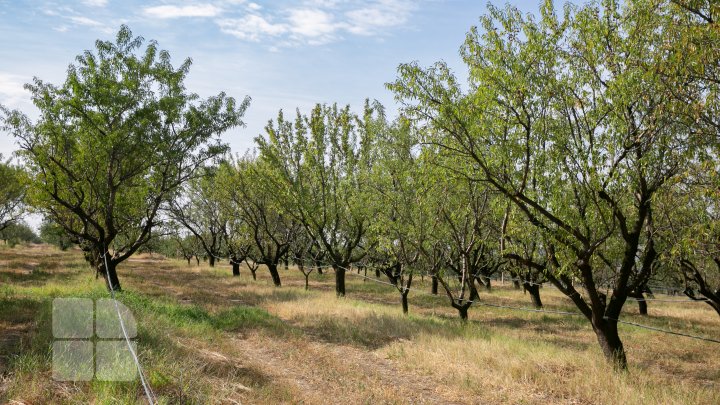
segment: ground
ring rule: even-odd
[[[283,287],[274,288],[265,268],[259,269],[257,282],[244,267],[240,277],[233,277],[226,261],[213,268],[142,254],[121,265],[118,270],[125,291],[118,298],[132,310],[137,320],[139,355],[150,384],[160,403],[349,403],[393,403],[472,404],[484,403],[557,404],[715,404],[720,403],[720,358],[717,344],[622,325],[620,330],[629,358],[629,372],[617,372],[604,361],[589,325],[583,318],[477,306],[471,307],[469,323],[461,323],[445,297],[429,296],[429,280],[417,280],[410,295],[410,316],[402,315],[399,293],[390,286],[348,274],[347,298],[335,298],[332,274],[311,275],[310,291],[303,290],[304,278],[297,269],[281,270]],[[139,383],[57,383],[51,379],[51,300],[55,297],[107,297],[107,292],[77,251],[62,252],[47,246],[0,247],[0,402],[15,404],[63,403],[143,403],[143,391]],[[636,305],[627,304],[623,319],[656,327],[716,338],[720,335],[720,318],[704,303],[650,302],[648,317],[639,316]],[[496,285],[491,292],[481,291],[482,302],[528,308],[531,299],[508,285]],[[547,309],[575,311],[570,301],[549,287],[541,291]]]

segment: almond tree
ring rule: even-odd
[[[226,208],[241,218],[246,227],[249,238],[253,245],[246,253],[255,263],[267,266],[275,286],[281,286],[281,280],[278,271],[278,265],[288,253],[291,243],[298,231],[298,227],[292,216],[282,211],[282,202],[276,198],[272,183],[268,181],[266,173],[270,170],[264,162],[256,160],[249,155],[230,164],[223,166],[220,177],[227,197],[220,197],[230,205]]]
[[[180,194],[170,203],[168,211],[170,218],[175,222],[179,224],[192,234],[200,244],[207,258],[210,267],[214,267],[216,260],[222,258],[226,252],[226,244],[225,237],[230,218],[222,208],[222,199],[220,195],[224,186],[218,178],[218,166],[207,166],[198,169],[198,176],[185,184]]]
[[[255,138],[260,151],[259,159],[270,169],[266,176],[274,185],[274,195],[283,201],[285,213],[292,216],[314,240],[319,242],[335,272],[336,295],[340,297],[345,295],[345,273],[352,263],[360,261],[366,254],[364,239],[372,217],[368,208],[369,189],[368,178],[372,160],[371,153],[375,132],[386,126],[382,107],[366,102],[362,117],[352,113],[349,106],[341,109],[336,106],[317,105],[307,117],[298,112],[294,122],[286,120],[282,112],[266,126],[267,138],[261,137]]]
[[[554,264],[546,276],[560,291],[567,295],[591,324],[604,355],[620,369],[628,367],[625,352],[616,324],[628,296],[647,280],[653,266],[638,266],[636,262],[652,262],[657,254],[652,236],[654,231],[653,200],[669,189],[670,180],[682,173],[682,166],[693,155],[692,124],[677,112],[689,107],[668,96],[667,84],[656,68],[665,44],[665,26],[653,7],[636,7],[632,1],[624,9],[614,2],[565,8],[565,16],[559,19],[550,0],[543,5],[538,21],[509,6],[503,10],[491,7],[490,14],[481,18],[481,29],[472,28],[461,51],[470,71],[469,90],[464,92],[446,65],[439,63],[427,70],[412,64],[400,66],[400,78],[390,86],[418,124],[432,128],[427,141],[438,145],[448,155],[465,162],[467,178],[487,184],[515,206],[547,239],[549,260]],[[621,252],[612,260],[602,260],[602,252]],[[579,279],[585,294],[576,290],[571,280]],[[608,285],[612,291],[608,298],[603,292]],[[534,188],[526,187],[529,181],[536,181]],[[686,77],[672,83],[677,87]]]
[[[85,51],[69,66],[67,78],[60,87],[37,79],[26,87],[40,113],[38,120],[33,122],[21,112],[2,109],[3,128],[14,135],[20,148],[20,154],[30,175],[29,202],[66,231],[84,250],[86,259],[103,275],[109,289],[120,290],[116,267],[152,238],[154,229],[161,223],[160,209],[174,198],[182,185],[197,176],[197,168],[227,151],[227,145],[221,142],[218,135],[229,129],[242,124],[241,118],[249,102],[248,98],[239,104],[223,93],[203,100],[186,90],[184,81],[192,63],[189,58],[176,68],[172,66],[169,53],[152,41],[142,50],[144,38],[134,37],[127,26],[122,26],[114,42],[96,40],[95,51]]]
[[[403,313],[408,314],[408,295],[411,289],[413,277],[420,268],[419,263],[421,256],[420,246],[425,242],[432,227],[427,225],[430,219],[424,198],[430,187],[421,166],[418,140],[406,119],[401,118],[385,130],[378,133],[374,150],[375,162],[372,168],[371,186],[375,197],[368,202],[373,205],[374,219],[371,224],[368,236],[374,247],[368,261],[384,274],[400,294]]]

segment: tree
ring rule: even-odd
[[[19,221],[11,223],[1,230],[0,231],[0,240],[5,241],[9,246],[14,246],[20,243],[41,243],[42,241],[32,229],[23,221]]]
[[[657,9],[666,22],[668,39],[665,53],[657,61],[667,92],[687,107],[676,111],[693,124],[694,140],[702,145],[695,155],[685,179],[675,187],[673,195],[667,200],[661,216],[665,226],[661,235],[669,248],[667,259],[680,269],[681,282],[685,284],[685,293],[692,299],[704,300],[720,314],[720,227],[718,211],[718,199],[720,195],[720,168],[717,163],[720,156],[720,69],[720,31],[716,28],[720,17],[720,4],[709,0],[672,0],[661,2]],[[676,85],[679,77],[683,86]]]
[[[720,176],[717,171],[712,169],[716,162],[711,161],[697,166],[674,189],[672,194],[659,203],[660,223],[657,240],[666,248],[663,253],[663,260],[671,264],[674,273],[679,273],[680,281],[684,286],[684,293],[691,299],[704,301],[720,315],[720,213],[718,203],[720,199]]]
[[[427,70],[412,64],[400,66],[400,78],[390,86],[411,116],[434,131],[427,141],[438,145],[448,155],[464,161],[468,178],[488,184],[516,207],[550,242],[546,248],[552,270],[545,274],[572,301],[591,324],[606,358],[622,369],[627,367],[626,354],[617,330],[617,321],[627,297],[647,280],[657,253],[654,246],[653,200],[665,191],[694,152],[692,123],[676,111],[685,111],[689,107],[668,96],[666,79],[655,70],[665,42],[665,26],[653,8],[622,8],[611,1],[574,8],[566,6],[564,18],[557,18],[551,2],[546,1],[537,22],[511,6],[503,10],[491,7],[490,14],[481,18],[482,30],[472,28],[461,53],[470,70],[470,90],[464,93],[446,65],[439,63]],[[573,286],[572,279],[580,280],[586,292],[583,297]],[[674,87],[682,86],[685,76],[671,80]],[[613,291],[608,298],[603,291],[607,286]]]
[[[199,176],[187,182],[183,188],[182,193],[170,203],[169,213],[173,221],[179,223],[189,231],[199,242],[207,257],[210,267],[214,267],[216,260],[224,255],[226,248],[225,237],[229,219],[226,211],[222,209],[221,197],[222,181],[217,178],[219,166],[208,166],[198,169]]]
[[[424,243],[430,229],[427,223],[429,217],[424,197],[431,187],[427,183],[418,154],[418,140],[407,120],[402,117],[385,130],[377,133],[373,155],[375,162],[372,167],[371,184],[375,197],[368,202],[373,205],[374,219],[370,225],[368,238],[372,240],[374,248],[368,260],[384,274],[400,294],[403,313],[408,314],[408,297],[416,267],[421,257],[419,246]]]
[[[503,257],[514,261],[516,265],[511,274],[515,278],[514,282],[521,284],[524,290],[529,293],[533,305],[537,308],[543,307],[540,295],[540,288],[542,284],[548,281],[546,274],[550,269],[551,265],[550,258],[548,254],[548,243],[542,239],[543,235],[522,217],[509,226],[511,236],[505,238],[507,245],[504,250]]]
[[[74,245],[73,240],[68,235],[62,227],[47,217],[42,223],[40,227],[40,236],[43,242],[54,245],[64,251]]]
[[[23,211],[23,205],[26,189],[24,178],[24,173],[21,168],[11,165],[10,162],[4,162],[1,154],[0,156],[0,231],[11,225],[21,218]]]
[[[281,286],[281,280],[278,271],[278,264],[287,255],[292,241],[298,231],[298,227],[291,215],[282,212],[282,202],[277,199],[272,185],[268,180],[268,172],[273,169],[267,166],[267,162],[256,160],[248,155],[236,161],[232,166],[224,164],[221,177],[229,196],[222,199],[230,204],[230,211],[242,217],[254,246],[247,253],[255,263],[267,265],[275,286]]]
[[[499,269],[502,263],[498,250],[499,245],[498,228],[493,222],[500,217],[492,214],[496,199],[494,193],[483,184],[471,181],[464,177],[454,176],[440,168],[438,175],[447,179],[441,194],[443,199],[437,206],[438,218],[442,225],[441,231],[434,232],[433,238],[442,238],[439,242],[445,245],[445,263],[438,275],[438,280],[450,300],[451,306],[457,310],[462,321],[468,319],[468,310],[479,297],[476,282],[481,276],[488,277]],[[453,286],[453,281],[457,279],[457,285]]]
[[[323,252],[319,249],[314,249],[317,245],[317,241],[313,240],[304,230],[298,229],[298,231],[292,239],[290,243],[288,254],[292,261],[303,275],[305,279],[305,289],[309,290],[309,277],[315,268],[313,267],[320,259],[317,255],[318,252]]]
[[[188,58],[177,69],[172,66],[169,53],[161,49],[151,40],[141,53],[143,37],[134,37],[127,26],[121,26],[114,42],[97,40],[95,51],[85,51],[69,66],[67,79],[62,85],[56,86],[37,79],[26,87],[40,112],[40,118],[34,122],[20,112],[3,108],[3,127],[14,135],[21,149],[20,154],[30,174],[30,202],[78,241],[87,259],[104,277],[109,289],[120,290],[116,267],[149,241],[160,222],[159,210],[175,197],[180,186],[197,176],[197,168],[226,152],[228,148],[216,135],[242,124],[241,118],[249,103],[247,98],[239,104],[223,93],[203,100],[185,89],[184,81],[192,63]]]
[[[258,137],[256,141],[260,151],[259,159],[274,170],[267,175],[274,186],[274,194],[285,202],[285,212],[293,217],[313,239],[319,242],[335,272],[336,295],[345,296],[345,273],[351,264],[359,261],[367,254],[362,243],[371,218],[367,202],[369,190],[367,179],[371,163],[372,138],[377,130],[385,126],[385,121],[382,106],[366,102],[362,118],[352,113],[349,107],[340,109],[336,106],[317,105],[308,116],[302,116],[298,111],[295,123],[287,121],[281,110],[276,121],[268,124],[266,128],[268,138]]]

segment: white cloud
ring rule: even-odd
[[[167,5],[148,7],[144,8],[143,11],[146,16],[163,19],[169,19],[187,17],[214,17],[220,15],[222,10],[219,8],[211,4],[198,4],[196,5],[181,6]]]
[[[269,9],[267,4],[264,8],[256,3],[235,0],[246,5],[239,10],[227,6],[231,0],[223,0],[224,8],[216,11],[229,16],[215,21],[222,31],[243,40],[258,42],[269,38],[273,38],[272,49],[300,44],[320,45],[341,39],[343,34],[370,36],[382,35],[391,30],[406,24],[415,6],[411,0],[375,0],[371,1],[307,0],[303,1],[301,6],[287,10]],[[178,9],[174,6],[158,6],[151,9],[169,8]],[[234,17],[232,13],[240,13],[241,17]]]
[[[288,28],[282,24],[275,24],[258,15],[250,14],[242,18],[234,19],[222,19],[217,22],[223,32],[233,35],[243,40],[258,41],[264,36],[276,36],[287,32]]]
[[[104,25],[98,21],[82,16],[71,16],[67,18],[74,23],[78,25],[81,25],[95,27],[100,27]]]
[[[325,8],[333,8],[340,3],[340,0],[308,0],[304,3],[309,6],[313,6]]]
[[[376,34],[379,29],[387,28],[391,28],[403,25],[408,19],[413,7],[411,2],[403,0],[381,0],[361,8],[348,11],[345,14],[348,19],[348,31],[355,34],[366,35]]]
[[[108,1],[109,0],[83,0],[82,3],[88,6],[95,7],[103,7],[107,5]]]
[[[291,11],[288,19],[290,26],[290,31],[300,36],[316,38],[329,36],[339,29],[340,25],[334,22],[334,17],[329,13],[316,9],[297,9]]]

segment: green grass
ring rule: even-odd
[[[130,308],[137,321],[139,356],[149,381],[161,403],[324,403],[331,401],[354,403],[412,403],[416,402],[491,403],[717,403],[720,398],[720,363],[711,344],[661,334],[623,325],[620,333],[628,350],[630,373],[616,375],[603,360],[586,319],[472,305],[469,322],[461,322],[446,297],[410,292],[410,315],[401,314],[399,294],[393,287],[347,275],[347,298],[335,298],[332,274],[312,274],[310,291],[304,291],[304,277],[296,270],[280,271],[284,287],[274,288],[264,267],[258,271],[259,280],[253,281],[244,267],[242,277],[233,277],[224,263],[213,269],[170,260],[124,262],[119,269],[124,290],[117,298]],[[108,292],[76,252],[61,252],[46,248],[0,248],[0,402],[129,404],[144,402],[140,383],[99,382],[74,383],[54,382],[51,377],[51,299],[58,297],[108,298]],[[649,317],[638,316],[636,305],[627,304],[622,319],[709,336],[720,332],[720,322],[708,308],[652,303]],[[481,291],[481,301],[518,307],[530,307],[529,297],[506,286],[495,286],[491,292]],[[547,308],[574,311],[571,303],[551,288],[541,291]],[[416,280],[412,288],[427,292],[431,283]]]
[[[142,392],[138,382],[105,382],[99,381],[72,383],[53,382],[51,378],[53,337],[51,328],[52,300],[58,297],[90,298],[95,299],[108,297],[107,291],[82,262],[67,257],[63,266],[42,262],[31,272],[26,272],[26,261],[21,259],[11,260],[5,268],[14,270],[0,272],[0,328],[19,328],[17,338],[0,342],[0,352],[9,380],[0,390],[0,403],[15,398],[30,402],[122,404],[142,401]],[[210,342],[219,340],[226,333],[259,329],[281,335],[288,329],[281,320],[261,308],[240,305],[214,310],[199,305],[182,303],[164,296],[154,296],[133,290],[117,293],[117,299],[130,308],[138,324],[137,342],[140,348],[140,358],[146,369],[151,385],[160,395],[161,403],[207,403],[213,390],[196,377],[199,370],[205,374],[207,365],[199,361],[192,345],[182,345],[183,340]],[[232,378],[253,385],[253,379],[244,378],[242,373],[226,369]],[[37,269],[55,267],[55,272]],[[59,260],[54,256],[45,260]]]

